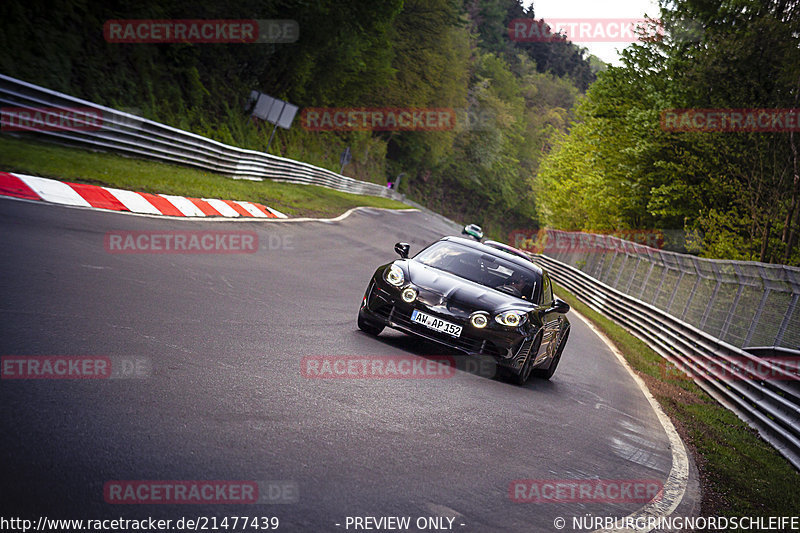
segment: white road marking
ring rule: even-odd
[[[644,382],[633,370],[614,344],[585,317],[573,309],[571,312],[586,324],[609,348],[637,384],[650,404],[667,435],[672,453],[672,466],[669,474],[663,486],[663,493],[660,499],[651,501],[641,508],[628,516],[633,523],[638,518],[656,517],[667,517],[678,507],[686,491],[689,477],[689,459],[684,445],[676,429],[657,401],[652,395]],[[593,533],[648,533],[652,528],[636,529],[597,530]]]

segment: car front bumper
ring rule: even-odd
[[[509,328],[498,325],[492,319],[486,328],[476,328],[469,323],[469,311],[449,308],[438,301],[439,295],[432,295],[420,289],[417,300],[408,304],[399,297],[400,289],[388,285],[379,278],[373,278],[365,294],[359,313],[361,317],[369,322],[389,327],[436,342],[470,355],[489,355],[500,365],[518,370],[527,357],[533,344],[535,332],[529,323],[517,328]],[[461,334],[457,337],[431,329],[421,324],[412,321],[411,316],[415,309],[463,327]]]

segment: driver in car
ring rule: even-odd
[[[531,293],[525,278],[522,274],[517,272],[511,275],[504,285],[498,288],[498,289],[524,299],[528,299],[528,294]]]

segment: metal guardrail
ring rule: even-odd
[[[86,128],[81,131],[42,131],[38,129],[31,134],[64,144],[75,145],[95,150],[112,152],[169,163],[185,165],[239,179],[263,180],[270,179],[296,183],[317,185],[345,192],[400,199],[400,195],[382,185],[356,180],[316,166],[260,152],[235,147],[153,121],[51,90],[0,74],[0,106],[31,109],[52,108],[74,109],[78,108],[91,109],[103,114],[102,126],[97,129]]]
[[[750,353],[718,339],[650,304],[623,293],[572,266],[545,255],[531,254],[533,261],[551,272],[554,280],[575,294],[590,307],[625,327],[666,359],[687,372],[700,387],[754,428],[798,469],[800,469],[800,382],[797,375],[797,364],[786,366],[781,364],[780,357],[766,359]],[[776,379],[762,379],[766,375]]]

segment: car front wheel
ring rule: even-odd
[[[533,372],[535,377],[548,380],[552,377],[555,372],[558,365],[569,335],[569,329],[567,331],[561,340],[554,356],[548,368],[546,369],[538,369]]]
[[[541,343],[541,335],[534,340],[534,344],[531,348],[527,357],[520,369],[518,373],[514,375],[513,379],[516,384],[522,386],[527,382],[532,372],[533,365],[539,350]]]
[[[375,324],[366,320],[359,314],[357,322],[359,329],[369,334],[377,336],[383,331],[384,327],[383,325]]]

